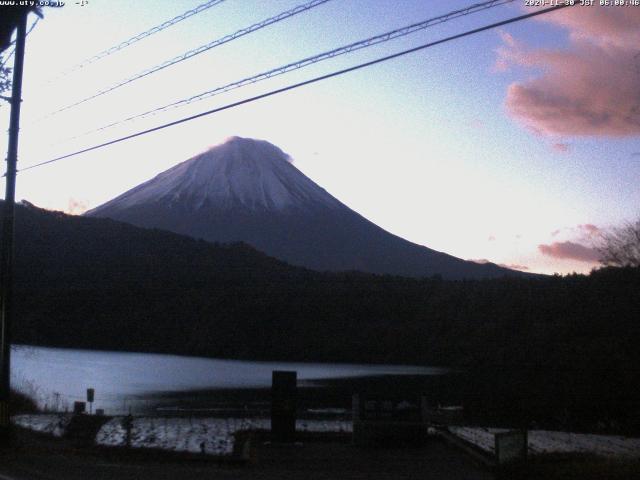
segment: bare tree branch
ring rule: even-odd
[[[622,267],[627,266],[640,267],[640,219],[633,222],[627,223],[620,227],[612,229],[602,234],[600,243],[597,248],[601,256],[600,262],[604,265]]]

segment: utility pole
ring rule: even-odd
[[[10,121],[6,177],[6,189],[2,230],[2,242],[0,252],[0,364],[0,444],[6,445],[10,443],[11,433],[9,402],[11,386],[10,381],[11,331],[13,312],[12,292],[13,282],[13,254],[14,232],[15,190],[17,168],[18,146],[22,83],[28,10],[24,12],[18,19],[12,88]]]

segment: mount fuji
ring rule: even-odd
[[[492,264],[479,264],[454,257],[405,240],[382,229],[346,206],[299,171],[282,150],[266,141],[232,137],[222,144],[177,165],[85,214],[89,216],[110,218],[143,227],[163,229],[213,242],[245,242],[274,257],[315,270],[340,271],[354,270],[380,274],[392,274],[417,277],[440,275],[445,279],[486,278],[524,274]]]

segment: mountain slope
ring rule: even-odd
[[[86,213],[87,216],[106,217],[145,227],[159,228],[210,241],[225,242],[243,241],[268,254],[293,264],[317,270],[341,271],[354,270],[382,274],[392,274],[421,277],[439,274],[448,279],[485,278],[522,274],[490,264],[479,265],[409,242],[382,229],[347,207],[309,179],[290,163],[286,154],[269,142],[233,137],[224,143],[168,170],[112,200]]]
[[[446,282],[439,279],[418,279],[357,273],[322,273],[288,265],[242,244],[218,245],[161,230],[141,228],[109,219],[79,217],[43,210],[26,203],[16,207],[14,342],[47,346],[174,353],[225,358],[410,363],[427,361],[442,363],[441,353],[451,342],[439,343],[438,333],[453,320],[480,324],[495,318],[492,310],[500,303],[493,297],[511,285],[519,285],[518,291],[537,286],[539,280],[507,279],[483,282]],[[470,309],[463,308],[467,294],[459,294],[469,288]],[[472,291],[477,288],[487,291],[477,296]],[[0,200],[0,221],[3,212]]]

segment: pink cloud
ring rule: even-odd
[[[88,210],[88,206],[86,202],[72,198],[69,198],[68,202],[68,206],[65,212],[72,215],[78,215],[83,213]]]
[[[467,260],[475,263],[482,264],[493,263],[488,260],[489,259],[483,258],[481,259],[469,259]]]
[[[600,254],[594,249],[581,244],[569,241],[565,242],[554,242],[551,244],[542,244],[538,245],[538,248],[541,253],[545,255],[560,259],[568,259],[586,262],[599,262]]]
[[[496,70],[503,70],[515,65],[535,70],[540,73],[535,78],[511,84],[508,88],[505,104],[508,113],[514,118],[532,131],[542,135],[565,136],[604,136],[619,137],[640,135],[640,59],[637,55],[640,42],[640,9],[615,7],[611,8],[594,6],[587,8],[570,8],[546,16],[545,20],[570,30],[571,46],[568,50],[546,49],[529,49],[509,35],[502,33],[503,45],[497,49]]]
[[[553,143],[552,148],[556,151],[560,153],[567,153],[569,150],[569,144],[565,143]]]
[[[499,263],[495,265],[497,265],[501,267],[514,270],[518,270],[525,271],[529,270],[529,267],[524,265],[516,264],[511,264]],[[485,264],[494,263],[487,259],[483,258],[484,259],[471,259],[467,260],[470,261],[481,264]]]
[[[499,264],[499,266],[500,266],[514,270],[527,271],[531,269],[527,266],[518,264]]]
[[[516,41],[512,35],[502,30],[499,30],[499,34],[502,40],[504,45],[497,48],[496,52],[498,55],[494,65],[494,71],[499,72],[503,72],[508,70],[515,59],[513,57],[513,53],[519,51],[521,47],[520,43]]]
[[[588,241],[592,237],[598,236],[602,233],[602,229],[594,224],[586,223],[584,224],[579,224],[574,227],[566,227],[555,230],[551,232],[551,236],[555,237],[561,234],[567,235],[575,239],[581,239],[584,241]]]
[[[600,235],[602,231],[600,228],[595,225],[591,224],[580,224],[582,225],[578,225],[578,228],[589,236],[592,237]]]
[[[586,41],[595,42],[603,46],[611,46],[634,49],[640,45],[640,30],[638,26],[640,22],[640,10],[636,8],[616,7],[603,7],[594,5],[593,7],[583,8],[578,7],[561,10],[550,15],[544,15],[538,18],[544,21],[566,28],[570,31],[571,38],[575,41]]]

